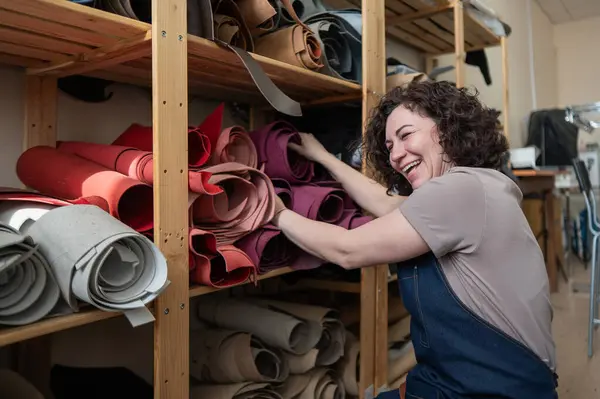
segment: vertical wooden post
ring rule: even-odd
[[[388,265],[379,265],[362,269],[361,288],[360,355],[360,397],[364,398],[364,392],[370,385],[374,385],[375,391],[382,386],[387,384],[387,297]],[[363,71],[362,93],[363,99],[363,136],[366,132],[366,123],[372,108],[376,106],[386,90],[385,49],[385,0],[362,0],[362,16],[363,20],[362,37]],[[363,173],[370,174],[366,167],[363,151]]]
[[[189,397],[189,314],[188,239],[188,212],[187,208],[188,178],[187,152],[188,108],[187,33],[186,0],[152,0],[152,65],[154,180],[154,237],[156,244],[167,259],[170,285],[156,300],[154,306],[156,316],[154,346],[154,399],[180,399]]]
[[[507,138],[510,145],[509,122],[509,91],[508,68],[508,58],[506,38],[504,36],[500,38],[502,58],[503,89],[503,122],[504,134]]]
[[[49,77],[26,76],[25,87],[25,115],[23,137],[23,151],[38,145],[56,146],[57,137],[57,78]],[[50,373],[52,365],[52,359],[51,336],[46,335],[41,337],[28,340],[16,344],[16,365],[17,371],[33,384],[46,398],[51,399],[50,382]]]
[[[464,11],[462,1],[458,0],[455,0],[453,11],[454,19],[455,43],[455,60],[456,82],[456,86],[459,88],[464,87],[465,83],[465,56],[464,23]]]

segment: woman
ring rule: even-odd
[[[374,110],[368,125],[364,148],[368,162],[383,187],[329,154],[311,134],[302,134],[302,145],[291,145],[292,149],[327,168],[359,205],[377,218],[353,231],[307,219],[285,208],[280,200],[274,222],[287,237],[307,252],[347,269],[379,264],[398,263],[399,286],[404,303],[411,315],[411,336],[418,364],[409,374],[401,397],[431,399],[444,398],[494,398],[539,399],[556,398],[555,349],[551,333],[552,310],[543,255],[520,207],[522,193],[515,183],[499,171],[508,146],[498,127],[498,112],[483,106],[474,95],[447,82],[412,82],[389,92]],[[396,390],[391,397],[400,397]]]

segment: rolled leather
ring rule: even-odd
[[[312,178],[314,174],[314,165],[312,162],[288,148],[288,143],[301,143],[301,138],[294,126],[287,122],[283,121],[277,121],[250,132],[250,136],[257,150],[259,162],[259,166],[264,167],[264,172],[271,178],[281,178],[292,184],[305,183],[309,182]]]
[[[322,335],[316,347],[319,351],[316,361],[316,366],[328,366],[334,364],[341,358],[344,353],[344,347],[346,339],[346,330],[340,319],[339,313],[333,309],[324,307],[284,301],[271,300],[253,299],[252,303],[279,311],[296,317],[307,322],[318,323],[322,329]]]
[[[323,368],[315,368],[304,374],[295,375],[291,375],[282,386],[278,388],[278,392],[285,398],[294,399],[345,399],[345,389],[343,384],[331,369]]]
[[[252,168],[256,168],[258,163],[258,158],[256,148],[249,135],[243,127],[239,126],[233,126],[223,130],[216,141],[210,161],[211,165],[230,162],[234,162],[242,164]]]
[[[305,354],[316,347],[322,335],[322,326],[317,322],[310,320],[303,320],[283,312],[278,311],[265,305],[229,298],[216,298],[207,296],[197,303],[197,315],[201,320],[221,328],[239,331],[245,331],[252,334],[268,345],[298,355]]]
[[[149,152],[153,152],[153,131],[152,126],[144,126],[137,123],[133,123],[118,137],[113,141],[113,145],[136,148],[136,149]],[[210,145],[210,141],[205,133],[199,129],[191,126],[188,131],[188,166],[191,168],[198,168],[204,165],[209,158],[212,150]]]
[[[104,167],[115,171],[150,185],[154,184],[154,177],[153,152],[143,151],[130,147],[92,143],[71,141],[57,142],[57,147],[59,151],[75,155],[96,163]],[[188,177],[189,189],[193,192],[206,195],[215,195],[222,192],[222,188],[209,184],[210,173],[193,170],[188,170]]]
[[[293,265],[299,256],[300,249],[294,244],[276,227],[270,224],[267,224],[237,241],[233,244],[239,248],[250,257],[258,269],[258,274],[263,274],[282,267]]]
[[[288,378],[290,370],[281,350],[269,347],[256,337],[246,332],[215,328],[204,328],[195,330],[190,333],[190,375],[200,382],[209,383],[232,383],[249,381],[256,382],[281,382]]]
[[[262,171],[234,162],[229,162],[209,167],[204,170],[212,174],[208,182],[224,189],[223,193],[212,196],[200,196],[191,203],[192,218],[194,225],[200,229],[210,231],[215,235],[218,245],[231,244],[244,236],[269,222],[274,217],[275,207],[275,194],[273,186],[268,177]]]
[[[285,399],[280,395],[267,383],[243,382],[230,384],[214,384],[192,385],[190,388],[190,398],[193,399],[254,399]]]
[[[323,67],[322,59],[322,50],[321,45],[313,32],[301,25],[296,24],[291,26],[280,29],[262,36],[256,40],[255,47],[255,53],[293,65],[307,69],[316,71]]]
[[[216,0],[213,4],[213,14],[216,38],[230,45],[250,52],[254,51],[254,44],[252,36],[244,18],[236,3],[232,0]]]
[[[212,12],[217,9],[212,4],[214,0],[187,0],[187,21],[188,33],[214,42],[235,53],[251,76],[258,89],[273,108],[282,113],[292,116],[301,116],[302,112],[300,104],[288,96],[278,88],[264,71],[258,62],[252,58],[244,48],[238,47],[220,39],[215,31],[215,19]],[[151,24],[151,0],[98,0],[88,5],[113,13],[134,19],[138,19]],[[247,48],[252,51],[252,43],[251,39]],[[242,26],[247,26],[241,17]],[[246,28],[244,35],[249,32]],[[215,5],[218,6],[218,0]]]
[[[201,284],[218,288],[228,287],[245,282],[253,278],[257,273],[255,264],[249,256],[241,250],[231,245],[225,245],[217,246],[216,238],[212,233],[198,229],[190,228],[189,232],[190,264],[190,280],[192,283]]]
[[[28,233],[39,246],[39,251],[48,261],[56,278],[63,297],[69,306],[76,312],[79,308],[77,300],[83,301],[105,311],[122,311],[134,327],[139,325],[154,321],[152,313],[146,308],[146,304],[154,300],[170,283],[167,278],[167,262],[163,255],[151,241],[95,206],[89,205],[74,205],[55,208],[45,213],[29,228]]]
[[[44,255],[39,251],[39,247],[29,235],[20,233],[19,228],[27,225],[24,220],[15,225],[14,212],[21,210],[37,218],[49,210],[45,206],[41,207],[25,203],[26,208],[15,203],[10,206],[19,206],[19,210],[12,208],[9,213],[5,208],[0,216],[0,324],[7,325],[24,325],[33,323],[51,314],[52,311],[60,299],[60,291],[48,261]]]
[[[274,18],[278,16],[278,9],[275,9],[272,3],[267,0],[237,0],[236,3],[244,19],[252,34],[255,35],[272,29],[276,26]]]
[[[344,190],[334,188],[309,185],[293,185],[292,189],[294,205],[293,211],[307,218],[328,223],[335,223],[342,218],[347,195]]]
[[[72,200],[82,197],[101,197],[106,201],[111,215],[137,231],[144,232],[153,228],[153,191],[151,186],[72,154],[62,152],[55,148],[47,146],[37,146],[29,149],[22,153],[18,160],[16,169],[18,178],[27,186],[46,194]]]

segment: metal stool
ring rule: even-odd
[[[591,264],[590,302],[588,329],[588,357],[592,357],[593,353],[593,341],[594,327],[600,325],[600,318],[598,318],[598,303],[597,299],[598,291],[598,269],[597,265],[598,261],[598,242],[600,238],[600,222],[598,221],[595,196],[592,190],[588,171],[585,164],[582,160],[575,158],[573,162],[575,172],[580,188],[585,200],[588,216],[588,222],[590,233],[592,236]]]

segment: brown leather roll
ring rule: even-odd
[[[268,0],[237,0],[236,3],[244,19],[246,24],[253,35],[261,33],[261,30],[267,30],[272,28],[274,24],[273,18],[275,17],[277,12]]]
[[[250,31],[241,12],[236,3],[232,0],[218,0],[214,6],[214,18],[215,36],[223,42],[248,51],[253,51],[254,45]]]
[[[322,50],[317,39],[311,31],[300,25],[296,24],[273,32],[261,37],[256,40],[254,52],[261,55],[293,65],[312,70],[317,70],[324,66],[321,61],[322,54]]]

